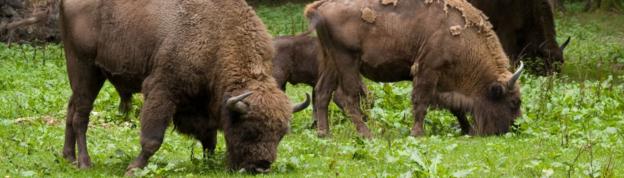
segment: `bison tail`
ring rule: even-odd
[[[309,29],[307,33],[315,31],[319,42],[321,51],[319,54],[319,76],[325,76],[329,79],[326,80],[337,80],[337,71],[335,63],[334,54],[336,54],[337,47],[332,36],[331,27],[328,22],[326,17],[321,14],[318,9],[327,0],[320,0],[306,6],[305,15],[309,21]]]
[[[317,11],[319,6],[323,4],[326,0],[319,0],[307,5],[306,6],[304,12],[304,16],[308,18],[309,22],[309,25],[308,30],[303,33],[298,35],[299,36],[306,36],[310,34],[315,31],[321,19],[321,18]]]
[[[307,5],[306,6],[304,10],[304,16],[308,17],[309,18],[318,14],[317,11],[318,7],[324,3],[326,1],[324,0],[320,0],[316,1]]]

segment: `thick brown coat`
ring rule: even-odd
[[[415,121],[411,135],[424,135],[423,125],[428,106],[448,108],[458,117],[463,131],[481,135],[504,133],[508,131],[514,119],[520,115],[520,91],[514,76],[509,69],[509,61],[488,21],[482,13],[464,0],[437,0],[389,1],[367,0],[360,1],[342,0],[321,0],[308,5],[305,12],[311,24],[315,28],[322,46],[323,58],[320,67],[320,78],[315,88],[314,117],[319,121],[318,134],[322,136],[329,134],[327,115],[327,105],[333,91],[340,86],[347,95],[346,109],[360,134],[370,138],[371,133],[363,122],[359,104],[358,91],[362,83],[359,77],[360,73],[371,80],[383,82],[391,82],[409,80],[413,82],[412,98]],[[471,131],[471,127],[464,114],[471,113],[475,119],[475,129]]]
[[[72,89],[68,110],[64,151],[64,156],[71,161],[75,160],[75,148],[78,147],[78,163],[80,167],[90,167],[91,163],[86,148],[86,131],[90,112],[97,94],[105,80],[109,80],[125,99],[133,93],[142,92],[145,99],[141,112],[141,153],[128,167],[128,175],[132,174],[132,169],[144,167],[149,158],[160,148],[168,123],[172,121],[180,132],[189,134],[200,140],[206,150],[211,152],[215,147],[217,129],[223,129],[226,141],[229,165],[233,169],[245,169],[249,171],[266,172],[276,157],[278,143],[287,132],[293,109],[287,97],[277,86],[272,76],[271,65],[273,54],[270,37],[265,27],[252,9],[242,0],[138,0],[134,1],[114,0],[64,0],[61,4],[61,20],[69,78]]]
[[[531,70],[538,74],[545,75],[561,72],[561,67],[564,62],[563,50],[568,43],[570,38],[560,47],[556,40],[556,33],[555,29],[554,16],[551,10],[551,6],[547,0],[467,0],[474,6],[482,11],[489,19],[493,26],[493,28],[500,40],[505,51],[510,57],[513,63],[517,64],[521,58],[530,59],[536,59],[531,66]]]

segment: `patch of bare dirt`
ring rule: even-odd
[[[59,6],[60,0],[0,0],[0,41],[6,43],[19,43],[42,42],[60,42],[60,29],[58,28]]]

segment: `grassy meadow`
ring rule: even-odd
[[[516,131],[501,136],[481,137],[461,136],[457,121],[448,111],[434,110],[427,115],[425,137],[415,138],[408,136],[413,120],[409,98],[411,87],[410,82],[394,83],[366,83],[373,94],[374,107],[366,111],[371,119],[367,123],[376,137],[371,140],[360,140],[351,122],[332,104],[330,115],[332,138],[317,138],[315,130],[308,129],[312,121],[310,108],[293,116],[291,131],[280,144],[278,159],[273,165],[271,173],[256,176],[263,177],[621,177],[624,173],[624,14],[605,12],[581,12],[582,4],[568,4],[568,12],[557,14],[556,21],[559,42],[572,35],[572,41],[565,52],[566,61],[563,73],[549,77],[525,75],[521,78],[523,101],[522,105],[523,115],[519,120],[520,126]],[[32,47],[27,45],[0,45],[0,177],[111,177],[122,176],[126,167],[140,151],[138,115],[142,101],[135,98],[132,111],[126,116],[117,111],[119,97],[109,83],[101,90],[92,113],[88,133],[88,145],[94,168],[81,171],[61,157],[67,100],[71,94],[61,45]],[[206,159],[202,159],[201,144],[170,129],[162,146],[146,168],[137,172],[137,176],[158,177],[248,177],[253,175],[226,170],[224,138],[220,135],[216,154]],[[306,29],[306,22],[302,16],[303,4],[258,6],[257,11],[273,35],[296,34]],[[293,101],[299,101],[312,90],[308,85],[288,86],[287,92]]]

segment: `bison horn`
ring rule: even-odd
[[[566,41],[560,46],[560,50],[562,51],[566,48],[569,43],[571,39],[571,37],[568,37]]]
[[[300,111],[308,107],[310,103],[310,96],[307,92],[306,94],[306,100],[303,102],[294,106],[293,107],[293,113],[299,112]]]
[[[517,70],[513,75],[509,81],[508,85],[510,89],[513,89],[515,86],[516,81],[519,79],[523,71],[524,65],[522,61],[520,61],[520,65]]]
[[[241,101],[246,98],[252,94],[252,92],[247,92],[240,95],[227,99],[226,104],[226,106],[229,110],[234,111],[240,113],[246,113],[249,109],[247,105]]]

